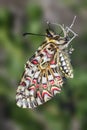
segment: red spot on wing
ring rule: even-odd
[[[31,61],[31,63],[36,64],[38,64],[38,61],[35,59]]]
[[[42,50],[46,53],[48,53],[46,49]]]
[[[46,93],[49,97],[52,97],[52,95],[46,90],[45,89],[42,93],[42,96],[43,98]]]
[[[43,87],[44,89],[47,88],[47,84],[43,84]]]
[[[50,58],[54,55],[48,53],[46,49],[42,50],[45,52],[48,58]]]
[[[32,87],[28,87],[28,90],[35,90],[35,86],[30,86]]]
[[[37,83],[36,88],[39,88],[39,84],[38,85]]]
[[[59,80],[61,80],[61,76],[59,76],[55,77]]]
[[[55,61],[53,60],[49,63],[51,64],[55,64]]]
[[[55,91],[58,92],[62,91],[61,90],[61,88],[57,87],[53,87],[52,86],[51,91],[54,96]]]
[[[24,81],[19,84],[22,86],[26,86],[26,83]]]
[[[52,93],[54,90],[59,91],[61,91],[61,88],[56,87],[52,87],[51,89]]]
[[[26,77],[26,81],[27,80],[31,81],[31,78],[30,77]]]
[[[50,58],[54,55],[47,53],[47,57]]]
[[[33,79],[32,83],[36,84],[37,82],[37,80],[35,79]]]
[[[53,85],[54,84],[54,80],[52,80],[49,82]]]

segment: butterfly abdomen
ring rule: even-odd
[[[73,78],[73,71],[70,61],[68,54],[64,52],[60,52],[59,55],[59,66],[60,70],[65,77]]]

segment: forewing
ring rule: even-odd
[[[61,87],[63,83],[63,82],[60,72],[59,74],[58,60],[58,56],[59,56],[55,49],[55,47],[51,44],[53,43],[46,44],[44,44],[38,48],[38,49],[35,54],[30,59],[26,64],[24,73],[20,83],[17,89],[16,98],[17,105],[20,107],[27,108],[32,108],[37,107],[37,106],[42,104],[52,98],[55,94],[60,92],[61,91]]]

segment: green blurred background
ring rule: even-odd
[[[0,130],[87,130],[87,0],[48,0],[24,0],[26,1],[18,0],[0,0]],[[15,95],[17,86],[22,74],[24,70],[24,65],[43,41],[44,37],[29,36],[25,37],[22,36],[22,33],[27,32],[37,33],[44,34],[46,27],[44,26],[46,20],[53,22],[59,23],[68,26],[71,24],[72,20],[76,14],[77,18],[74,27],[73,25],[73,30],[79,35],[72,43],[75,50],[71,56],[73,66],[74,70],[74,78],[67,80],[61,93],[53,98],[52,100],[48,102],[34,110],[18,108],[15,102]]]

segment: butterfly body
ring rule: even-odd
[[[73,78],[73,70],[70,61],[69,55],[67,51],[68,49],[68,42],[70,41],[67,41],[66,36],[62,37],[63,36],[56,35],[51,31],[47,30],[47,36],[45,41],[38,49],[35,53],[27,62],[25,66],[25,70],[23,74],[23,76],[19,85],[17,89],[16,98],[17,105],[20,107],[27,108],[34,108],[40,105],[49,100],[55,95],[61,91],[61,87],[63,86],[63,77]]]

